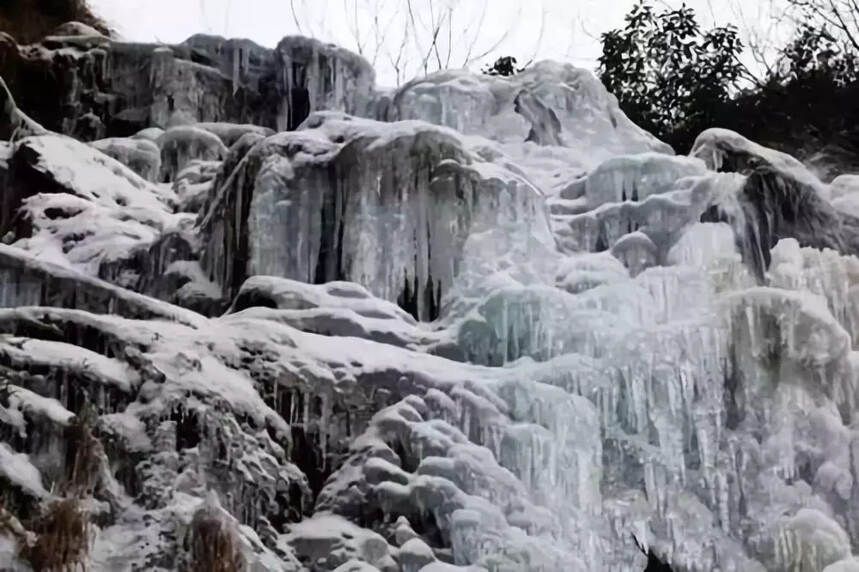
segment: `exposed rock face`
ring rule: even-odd
[[[162,46],[116,42],[100,36],[76,37],[48,37],[40,44],[19,46],[8,39],[0,43],[2,54],[0,72],[18,99],[24,101],[23,110],[43,123],[47,128],[89,141],[110,136],[128,136],[145,127],[154,126],[166,127],[175,116],[198,121],[229,121],[244,123],[269,124],[263,113],[262,95],[249,86],[240,86],[234,94],[233,80],[216,69],[194,61],[194,54],[188,46]],[[63,73],[49,73],[57,68]]]
[[[739,192],[734,196],[726,197],[702,216],[702,220],[716,221],[725,220],[734,226],[739,248],[761,280],[770,263],[770,251],[782,238],[796,238],[801,245],[859,255],[859,219],[851,212],[830,199],[848,194],[849,177],[844,179],[830,188],[820,181],[798,161],[790,156],[761,146],[747,140],[738,134],[723,129],[711,129],[700,135],[692,149],[692,155],[704,159],[712,170],[739,172],[747,175]]]
[[[679,157],[628,121],[590,73],[546,62],[509,80],[449,72],[415,80],[390,96],[373,96],[372,72],[358,56],[310,40],[286,39],[277,50],[199,35],[175,47],[128,46],[70,26],[66,36],[16,50],[4,65],[30,74],[51,62],[63,107],[26,93],[23,100],[50,128],[80,135],[120,135],[88,144],[41,128],[2,90],[0,297],[0,569],[23,569],[52,532],[45,519],[60,505],[75,508],[86,551],[74,564],[92,570],[169,570],[218,561],[240,569],[297,572],[553,572],[650,570],[835,572],[853,570],[859,547],[859,257],[859,221],[851,214],[855,181],[847,175],[826,186],[795,160],[719,129],[703,133],[691,157]],[[113,74],[134,60],[144,67],[140,76]]]
[[[16,136],[36,135],[45,133],[45,129],[31,119],[18,108],[12,95],[2,77],[0,77],[0,136],[6,142]],[[0,35],[0,40],[2,40],[2,35]]]
[[[273,51],[246,40],[233,40],[196,34],[180,45],[163,46],[117,42],[99,34],[49,36],[40,43],[20,47],[5,33],[0,39],[0,75],[7,80],[13,94],[24,102],[23,110],[52,130],[88,140],[131,135],[143,128],[202,122],[249,124],[282,130],[295,129],[312,110],[337,110],[364,116],[373,110],[374,71],[362,58],[338,47],[302,37],[287,37]]]
[[[271,87],[266,84],[271,82],[274,65],[274,52],[249,40],[241,39],[227,39],[216,36],[197,34],[186,40],[183,45],[189,46],[199,58],[207,58],[207,63],[220,71],[222,75],[231,78],[234,90],[244,87],[248,87],[257,92],[263,92]]]

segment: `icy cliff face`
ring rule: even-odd
[[[251,274],[273,275],[310,282],[349,280],[364,285],[381,298],[400,303],[420,319],[431,320],[439,315],[439,305],[456,278],[464,244],[470,235],[499,227],[552,242],[542,194],[524,176],[487,161],[468,148],[456,132],[417,122],[382,123],[329,112],[311,115],[299,131],[279,134],[256,145],[247,153],[206,213],[200,227],[209,234],[203,260],[211,278],[232,293]]]
[[[679,570],[840,572],[855,569],[859,547],[859,257],[859,220],[851,208],[857,185],[848,173],[826,186],[792,158],[720,129],[704,132],[689,156],[679,156],[631,123],[589,72],[545,62],[507,80],[451,71],[415,80],[393,93],[376,92],[370,67],[356,55],[307,39],[287,38],[273,51],[245,41],[196,36],[179,47],[129,46],[68,26],[38,46],[20,47],[4,63],[13,76],[61,57],[70,78],[61,108],[33,98],[16,78],[0,95],[0,189],[3,193],[0,301],[0,569],[44,569],[46,557],[95,570],[213,569],[212,557],[230,570],[431,572],[628,571],[660,560]],[[92,61],[122,62],[133,54],[152,74],[107,84]],[[80,129],[89,120],[99,139],[88,144],[42,127],[93,140]],[[116,100],[96,114],[93,89]]]
[[[458,130],[463,134],[480,136],[494,140],[524,168],[530,168],[531,174],[543,188],[550,189],[568,184],[572,179],[612,156],[653,151],[672,154],[671,148],[636,126],[621,112],[616,101],[590,72],[565,64],[547,61],[538,63],[511,78],[478,75],[463,71],[447,71],[416,79],[380,99],[377,114],[384,121],[418,119]]]

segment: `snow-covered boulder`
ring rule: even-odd
[[[251,133],[266,137],[270,136],[274,134],[274,130],[264,127],[248,124],[216,123],[197,123],[194,126],[214,134],[220,139],[226,147],[230,147],[246,134]]]
[[[228,149],[219,136],[209,130],[196,126],[188,125],[171,127],[158,138],[157,142],[161,155],[161,165],[160,180],[166,182],[172,182],[181,171],[193,160],[210,161],[222,160],[226,156]]]
[[[642,201],[652,195],[660,194],[670,191],[678,180],[687,177],[700,176],[706,173],[704,163],[698,159],[654,153],[646,153],[637,155],[621,156],[610,159],[602,163],[587,176],[584,194],[590,207],[595,208],[603,204],[630,201]]]
[[[169,189],[162,189],[146,181],[116,160],[85,144],[64,136],[45,135],[27,138],[16,144],[11,160],[7,191],[4,196],[3,228],[10,232],[15,245],[38,255],[45,260],[80,269],[91,275],[101,275],[109,264],[120,264],[129,258],[136,249],[148,247],[164,229],[176,224],[177,218],[172,212],[173,197]]]
[[[49,35],[59,37],[104,37],[104,34],[103,34],[91,26],[75,21],[71,21],[60,25]]]
[[[288,324],[301,330],[324,335],[357,337],[402,347],[419,347],[433,338],[431,332],[421,330],[412,316],[395,304],[372,296],[366,289],[352,282],[332,282],[316,285],[268,276],[253,276],[244,283],[228,311],[241,313]]]
[[[148,181],[153,182],[159,182],[161,163],[161,151],[156,143],[143,138],[110,138],[91,142],[90,145],[107,155],[117,160]]]
[[[748,175],[759,168],[766,167],[787,174],[805,184],[815,186],[824,194],[824,186],[814,174],[795,158],[783,152],[768,148],[747,139],[740,134],[730,130],[718,128],[711,128],[701,133],[696,139],[689,155],[703,160],[709,169],[721,172],[735,172]]]

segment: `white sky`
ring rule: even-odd
[[[394,85],[398,79],[391,63],[402,43],[404,24],[409,16],[407,0],[90,0],[91,4],[126,40],[180,42],[197,32],[249,38],[265,46],[274,47],[282,37],[299,31],[292,13],[292,5],[303,32],[356,51],[355,22],[359,22],[358,36],[365,45],[365,57],[370,60],[377,54],[375,65],[380,85]],[[430,9],[438,15],[441,7],[455,4],[450,32],[451,67],[461,67],[470,46],[472,56],[488,50],[510,30],[502,43],[486,57],[469,64],[473,69],[500,55],[514,55],[522,63],[536,54],[536,59],[552,59],[571,62],[582,67],[594,68],[600,52],[599,34],[622,25],[624,16],[636,0],[434,0],[411,0],[418,29],[429,29]],[[775,0],[686,0],[686,4],[695,9],[703,25],[735,23],[744,34],[772,35],[769,24]],[[413,33],[407,40],[412,53],[406,53],[414,69],[407,69],[405,75],[414,76],[422,58],[417,49],[418,45],[427,43],[428,35],[416,41]],[[383,30],[381,48],[374,50],[375,29]],[[440,38],[442,59],[447,59],[447,39]],[[681,1],[657,0],[661,4],[677,6]],[[377,26],[373,22],[373,13],[380,13]]]

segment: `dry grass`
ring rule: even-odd
[[[88,514],[78,498],[68,498],[52,502],[33,528],[37,536],[35,542],[24,548],[22,556],[30,563],[35,572],[68,572],[86,569],[85,562],[90,543],[91,527]]]
[[[97,482],[104,455],[103,447],[100,441],[92,432],[97,419],[96,413],[90,408],[85,406],[72,421],[65,431],[66,443],[66,480],[61,489],[63,494],[79,497],[92,494]]]
[[[235,529],[222,513],[220,507],[207,503],[195,513],[191,523],[190,536],[190,560],[183,572],[242,572],[246,570],[246,564],[241,547],[241,542]]]
[[[67,22],[76,21],[88,25],[109,36],[110,30],[106,23],[92,11],[86,0],[0,0],[0,31],[11,34],[18,43],[24,44],[36,42],[53,32],[58,26]]]
[[[22,548],[22,557],[28,561],[36,572],[69,572],[86,569],[86,561],[91,539],[91,527],[89,515],[84,506],[84,500],[91,495],[98,481],[99,472],[104,454],[102,444],[93,432],[97,416],[91,408],[84,407],[66,429],[66,480],[59,488],[59,492],[66,497],[50,503],[37,520],[30,525],[36,539]]]
[[[30,537],[28,532],[16,517],[6,509],[2,502],[0,502],[0,532],[12,537],[15,541],[20,549],[27,546],[30,542]]]

